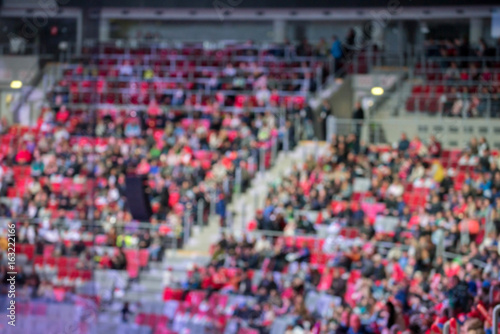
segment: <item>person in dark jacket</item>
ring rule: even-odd
[[[359,140],[361,136],[361,131],[365,117],[364,110],[363,110],[360,102],[356,102],[355,107],[352,118],[354,122],[355,126],[354,126],[356,138]]]
[[[247,296],[252,294],[252,283],[246,271],[243,271],[240,282],[239,283],[238,289],[240,293]]]

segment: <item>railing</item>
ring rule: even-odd
[[[96,103],[75,102],[77,101],[67,103],[64,105],[76,110],[89,110],[110,109],[123,111],[135,114],[143,112],[145,113],[149,103],[145,103],[145,101],[151,101],[155,98],[147,95],[143,99],[139,96],[134,97],[134,99],[130,98],[132,97],[122,98],[116,96],[109,101],[104,93],[103,95],[104,99]],[[237,113],[243,111],[248,111],[254,113],[262,113],[269,112],[274,114],[278,114],[282,108],[278,106],[269,105],[257,106],[247,105],[246,103],[240,106],[231,106],[219,105],[218,109],[222,112],[231,113]],[[161,108],[166,111],[185,112],[187,117],[193,117],[194,112],[204,112],[210,110],[214,110],[210,106],[196,103],[191,105],[168,105]],[[120,99],[122,103],[115,103],[110,101],[120,102]],[[192,95],[198,98],[198,94]],[[69,94],[70,97],[74,95]]]
[[[493,310],[493,326],[492,330],[493,334],[497,334],[499,333],[499,329],[500,307],[500,303],[498,306],[497,304]]]
[[[187,51],[202,50],[212,52],[222,50],[228,50],[227,54],[231,56],[236,56],[244,52],[250,52],[254,55],[265,56],[269,54],[273,56],[288,59],[294,57],[304,57],[296,55],[296,47],[293,45],[285,45],[277,43],[260,43],[262,44],[234,41],[226,41],[222,40],[214,41],[178,41],[156,40],[148,41],[132,39],[117,39],[105,42],[101,42],[94,40],[86,40],[84,43],[84,48],[88,53],[101,54],[149,54],[156,55],[167,50]]]
[[[425,112],[443,117],[479,118],[500,118],[500,94],[464,93],[438,93],[434,94],[418,93],[413,93],[406,101],[406,107],[408,112]],[[461,103],[456,105],[457,101]]]
[[[450,329],[452,325],[456,327],[456,328],[454,331],[454,333],[459,334],[460,332],[460,326],[458,322],[454,318],[449,320],[444,324],[443,329],[443,334],[450,334]]]
[[[334,77],[342,77],[349,74],[369,73],[376,69],[382,70],[385,68],[395,70],[395,68],[401,68],[405,67],[412,68],[419,53],[417,49],[411,46],[407,46],[404,50],[396,52],[390,52],[374,50],[373,45],[369,43],[368,44],[355,47],[351,49],[347,49],[343,51],[343,58],[339,60],[329,57],[329,68],[333,69]]]
[[[300,233],[294,233],[292,234],[279,231],[257,230],[246,230],[244,235],[252,237],[255,241],[256,240],[263,236],[273,239],[274,238],[282,238],[292,240],[294,245],[296,245],[298,240],[304,241],[305,240],[313,240],[314,250],[325,252],[319,248],[320,241],[324,240],[331,235],[326,231],[324,231],[320,234]],[[410,248],[408,245],[385,241],[376,241],[374,244],[378,249],[385,253],[392,249],[398,249],[402,251],[406,251]],[[440,255],[445,259],[452,260],[466,255],[464,255],[451,252],[444,252]],[[471,263],[480,268],[485,268],[487,264],[478,260],[473,260]],[[225,232],[226,235],[232,233],[234,229],[228,228],[221,228],[220,232]],[[368,244],[372,244],[370,241],[358,239],[363,245]]]
[[[118,80],[123,81],[142,81],[166,80],[167,76],[174,80],[178,73],[182,74],[186,74],[188,79],[195,79],[201,76],[205,76],[207,80],[211,78],[213,73],[217,74],[218,79],[225,79],[222,71],[225,67],[221,63],[209,65],[202,65],[194,64],[184,60],[180,63],[176,63],[175,59],[169,58],[182,58],[179,56],[169,56],[161,57],[162,64],[146,59],[137,60],[137,55],[131,65],[133,73],[125,75],[120,75],[120,68],[124,64],[102,64],[86,66],[82,71],[87,74],[79,75],[75,73],[71,74],[79,78],[89,79],[107,76],[107,83]],[[252,74],[257,71],[261,73],[277,75],[284,69],[280,68],[270,68],[260,64],[256,67],[242,68],[237,68],[238,73]],[[318,72],[313,68],[301,66],[296,66],[286,69],[287,73],[308,74],[314,75]],[[156,77],[152,79],[145,79],[143,75],[146,70],[152,70]],[[72,71],[78,68],[79,65],[65,65],[60,68],[64,71]],[[197,57],[192,60],[202,61],[202,57]],[[169,60],[169,65],[165,65],[165,59]],[[226,75],[225,78],[234,79],[230,76]],[[217,61],[210,57],[206,58],[212,60]],[[133,64],[138,61],[141,64]],[[114,75],[113,71],[117,72]],[[273,81],[273,78],[268,79]]]
[[[455,62],[459,71],[461,72],[464,70],[458,65],[468,63],[481,64],[477,68],[478,72],[485,68],[490,68],[491,63],[500,61],[500,53],[497,53],[498,55],[494,57],[457,57],[453,56],[443,57],[439,57],[422,55],[419,61],[419,67],[416,68],[417,73],[427,73],[428,70],[430,74],[431,73],[440,73],[445,72],[452,62]],[[440,64],[444,69],[444,71],[441,69],[437,69],[433,64]]]
[[[500,120],[496,121],[492,119],[452,117],[419,118],[387,119],[366,119],[362,121],[350,119],[339,119],[329,115],[327,122],[327,134],[326,138],[329,142],[334,134],[346,136],[353,133],[358,135],[367,145],[387,144],[391,145],[398,142],[402,133],[406,133],[410,141],[415,136],[419,136],[424,143],[430,135],[435,135],[445,148],[456,148],[463,149],[468,143],[471,138],[485,137],[492,148],[500,149],[500,143],[496,134],[500,132]]]
[[[31,43],[26,43],[26,40],[23,38],[14,39],[9,43],[0,44],[0,55],[39,55],[39,50],[38,45]]]
[[[82,296],[70,293],[63,296],[64,300],[58,301],[26,300],[16,297],[15,310],[16,325],[9,329],[10,325],[5,324],[3,333],[51,333],[55,332],[62,333],[73,333],[89,334],[93,332],[92,329],[98,322],[99,306],[88,296]],[[0,298],[0,304],[7,309],[10,305],[8,298]]]

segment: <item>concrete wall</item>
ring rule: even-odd
[[[449,148],[464,148],[473,136],[477,138],[484,136],[488,141],[491,147],[500,149],[500,120],[476,119],[446,118],[433,117],[432,116],[415,118],[411,117],[403,117],[373,122],[383,127],[384,136],[388,143],[398,142],[401,132],[406,132],[410,139],[417,135],[426,142],[432,133],[439,139],[444,147]]]
[[[304,26],[304,33],[307,38],[312,42],[316,42],[321,38],[325,38],[328,43],[330,43],[332,35],[337,35],[341,40],[345,37],[347,33],[350,28],[354,28],[357,33],[357,38],[361,38],[361,30],[362,24],[359,22],[334,22],[330,21],[316,22],[293,22],[291,21],[287,23],[287,38],[291,40],[295,40],[295,32],[296,28],[300,26]]]
[[[337,118],[346,118],[350,119],[352,116],[353,106],[354,92],[352,88],[352,76],[345,78],[343,83],[330,99],[333,115]]]
[[[232,40],[230,39],[242,40],[269,41],[273,39],[273,26],[272,22],[238,22],[232,21],[194,22],[141,22],[141,23],[121,21],[111,22],[110,34],[111,38],[137,38],[138,34],[152,33],[160,35],[160,39],[185,41],[218,40]]]
[[[162,39],[175,40],[218,40],[231,39],[240,40],[251,39],[257,41],[274,41],[274,25],[272,20],[254,21],[245,22],[225,20],[223,21],[179,21],[175,22],[171,21],[144,22],[117,20],[112,20],[110,28],[110,38],[136,38],[139,32],[143,34],[149,32],[158,34]],[[361,23],[357,22],[319,21],[320,22],[300,21],[287,21],[285,28],[285,37],[293,41],[305,37],[312,42],[316,42],[321,38],[325,38],[329,43],[332,35],[337,34],[342,40],[350,28],[355,28],[358,32],[359,38],[361,35]]]
[[[0,85],[10,85],[11,80],[20,80],[24,83],[28,83],[36,73],[38,61],[38,56],[21,56],[17,55],[15,56],[0,56]]]

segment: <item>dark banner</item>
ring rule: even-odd
[[[227,6],[233,8],[347,8],[376,7],[381,8],[391,6],[406,6],[410,7],[419,6],[472,6],[486,5],[499,6],[499,0],[480,0],[472,2],[469,0],[441,0],[437,1],[425,0],[392,0],[384,1],[362,0],[337,1],[331,0],[230,0],[69,0],[58,0],[57,2],[66,6],[105,7],[142,7],[165,8],[211,8]]]

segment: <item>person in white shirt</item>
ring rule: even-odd
[[[128,60],[125,60],[123,64],[123,65],[120,66],[119,70],[120,76],[131,76],[133,73],[133,69]]]
[[[232,64],[230,63],[228,63],[223,71],[224,75],[230,77],[234,77],[236,74],[236,70]]]
[[[269,102],[271,95],[271,93],[267,87],[260,87],[256,94],[256,98],[259,105],[267,105]]]
[[[48,229],[46,229],[40,230],[40,234],[47,242],[52,243],[57,243],[60,239],[60,238],[58,230],[52,227]]]
[[[264,235],[259,239],[257,240],[254,247],[256,252],[259,253],[264,252],[262,251],[267,251],[271,250],[271,245],[269,241]]]
[[[36,235],[34,227],[27,222],[25,222],[24,225],[19,228],[19,238],[20,242],[27,242],[31,244],[34,244]]]
[[[69,135],[68,131],[65,128],[61,127],[57,129],[54,134],[54,139],[55,137],[56,142],[59,142],[64,139],[64,140],[68,140],[70,136]]]
[[[403,185],[402,185],[400,180],[397,177],[389,187],[388,187],[386,195],[388,196],[392,194],[395,197],[399,197],[403,195],[404,189]]]
[[[172,287],[177,284],[177,282],[173,274],[173,268],[169,266],[168,270],[163,273],[162,280],[163,288]]]

